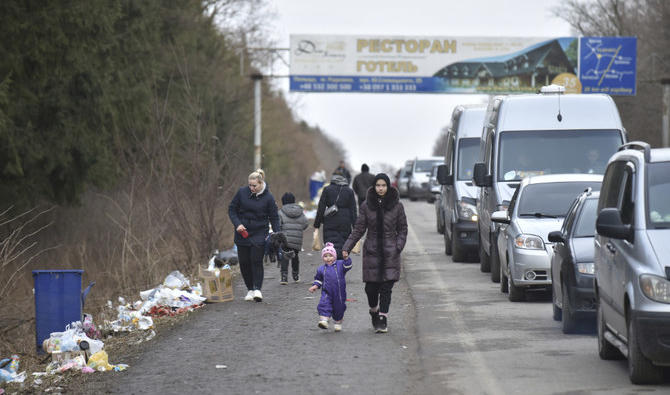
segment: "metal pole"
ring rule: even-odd
[[[662,147],[670,147],[670,79],[662,79],[661,83],[663,87],[663,97],[662,120]]]
[[[254,169],[257,169],[261,167],[261,90],[262,74],[253,74],[251,77],[254,82]]]

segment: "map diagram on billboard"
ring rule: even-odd
[[[580,37],[579,76],[583,93],[602,93],[620,95],[635,95],[636,87],[636,37],[631,37]]]

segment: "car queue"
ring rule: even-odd
[[[523,301],[525,293],[538,290],[551,292],[553,318],[562,322],[563,333],[573,333],[579,325],[595,326],[598,340],[593,350],[603,359],[628,358],[630,382],[640,384],[663,381],[663,368],[670,365],[670,201],[670,149],[651,149],[648,144],[640,142],[629,143],[615,104],[608,95],[565,95],[562,87],[549,86],[536,95],[511,95],[493,97],[487,106],[456,106],[452,116],[443,163],[437,167],[436,177],[441,187],[435,206],[437,231],[444,235],[445,254],[453,256],[453,261],[479,261],[481,272],[489,272],[492,282],[500,282],[500,289],[513,302]]]

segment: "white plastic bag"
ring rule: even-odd
[[[179,289],[188,288],[190,285],[188,279],[182,274],[178,270],[172,272],[165,278],[164,283],[165,286],[174,289]]]

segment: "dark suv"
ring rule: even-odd
[[[561,230],[549,233],[548,240],[553,243],[553,256],[551,261],[553,318],[558,321],[562,321],[562,329],[564,333],[573,333],[580,321],[595,321],[594,262],[593,264],[596,211],[600,194],[589,189],[578,196],[572,204],[564,221]]]

